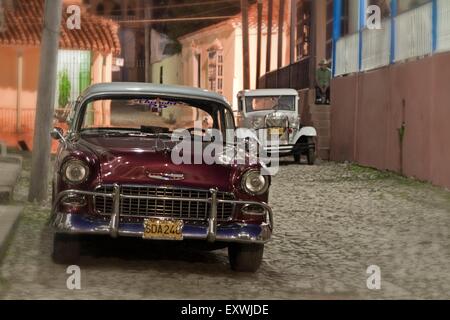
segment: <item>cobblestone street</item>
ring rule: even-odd
[[[275,233],[273,239],[266,247],[264,262],[257,274],[238,274],[229,270],[226,249],[212,252],[184,248],[176,243],[169,246],[134,240],[112,240],[105,238],[99,242],[87,241],[80,264],[82,291],[69,291],[66,287],[66,267],[54,264],[50,258],[52,235],[46,225],[50,209],[27,205],[0,269],[0,299],[74,298],[115,299],[157,299],[161,298],[194,299],[278,299],[308,299],[450,298],[450,193],[438,188],[394,175],[346,164],[322,163],[314,167],[285,163],[273,181],[270,203],[275,212]],[[381,290],[368,290],[366,270],[372,264],[381,268]],[[25,162],[23,175],[15,198],[19,203],[25,199],[29,175],[29,161]]]

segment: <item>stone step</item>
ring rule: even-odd
[[[0,261],[2,258],[7,248],[8,241],[12,234],[19,218],[21,213],[22,213],[23,209],[22,207],[12,206],[0,206]]]
[[[315,128],[317,129],[322,128],[326,129],[330,129],[331,125],[331,121],[327,121],[323,120],[321,121],[317,121],[313,122]]]
[[[320,148],[317,150],[317,154],[320,159],[325,160],[329,160],[330,158],[330,149],[328,148]]]
[[[311,114],[311,118],[313,122],[322,121],[329,121],[331,120],[331,116],[329,112],[315,112]]]
[[[14,189],[16,185],[21,172],[21,162],[17,159],[9,157],[0,157],[0,204],[8,204],[12,200]]]
[[[321,148],[330,148],[330,144],[331,140],[330,137],[319,137],[318,140],[318,146],[319,150]]]
[[[318,126],[320,127],[315,126],[315,128],[319,137],[329,137],[330,135],[330,128],[326,127]]]

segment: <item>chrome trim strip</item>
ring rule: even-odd
[[[207,238],[208,242],[213,242],[216,240],[217,226],[217,207],[218,203],[217,194],[218,192],[217,187],[216,189],[212,189],[210,190],[211,194],[210,203],[211,201],[210,211],[208,221],[208,229]]]
[[[110,227],[110,233],[111,237],[116,238],[118,237],[119,230],[120,214],[120,200],[121,198],[120,189],[119,185],[115,184],[113,188],[113,211],[111,216]]]
[[[170,181],[175,180],[175,181],[184,180],[184,174],[166,173],[152,173],[148,172],[147,175],[150,179],[162,180],[166,181]]]

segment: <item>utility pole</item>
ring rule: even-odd
[[[273,15],[273,0],[269,0],[268,3],[268,11],[267,32],[267,38],[266,59],[266,73],[270,72],[271,68],[271,59],[272,39],[272,35]]]
[[[317,65],[316,67],[317,43],[316,45],[317,31],[316,25],[317,21],[317,2],[313,0],[311,4],[310,35],[310,48],[309,71],[309,85],[310,89],[314,89],[316,81],[316,71]]]
[[[278,42],[277,46],[278,46],[277,63],[277,67],[279,70],[282,66],[283,58],[283,34],[284,18],[285,0],[280,0],[279,14],[278,29]]]
[[[262,32],[262,20],[263,2],[262,0],[258,0],[257,8],[258,13],[257,22],[257,53],[256,74],[256,88],[260,87],[259,86],[259,79],[261,75],[261,52]]]
[[[50,134],[54,110],[57,72],[57,63],[62,11],[62,0],[45,0],[44,13],[44,22],[41,45],[39,78],[37,104],[32,159],[31,181],[29,191],[28,200],[32,201],[36,200],[40,202],[46,200],[48,187],[48,174],[50,163],[51,141]]]
[[[152,78],[151,73],[152,73],[151,64],[151,36],[152,31],[150,23],[146,23],[145,26],[145,82],[150,83],[148,82],[152,82]],[[151,8],[153,4],[153,0],[149,0],[145,2],[145,13],[144,11],[145,20],[149,20],[153,17],[152,16]]]
[[[126,46],[124,46],[127,40],[127,33],[124,27],[119,29],[120,35],[120,40],[122,48],[122,55],[124,58],[124,65],[121,69],[122,79],[122,81],[128,81],[128,63],[130,63],[126,60],[128,59],[127,53]],[[121,0],[121,18],[124,22],[128,20],[128,0]]]
[[[249,51],[249,33],[248,10],[248,0],[241,0],[242,21],[243,55],[243,83],[244,89],[250,89],[250,70],[249,66],[250,62]]]
[[[291,7],[290,36],[290,64],[294,64],[296,59],[295,55],[296,51],[296,36],[297,16],[297,0],[291,0]]]

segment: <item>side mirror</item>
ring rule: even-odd
[[[59,128],[60,127],[57,127],[53,128],[50,134],[52,138],[52,139],[60,141],[65,141],[63,129]]]

